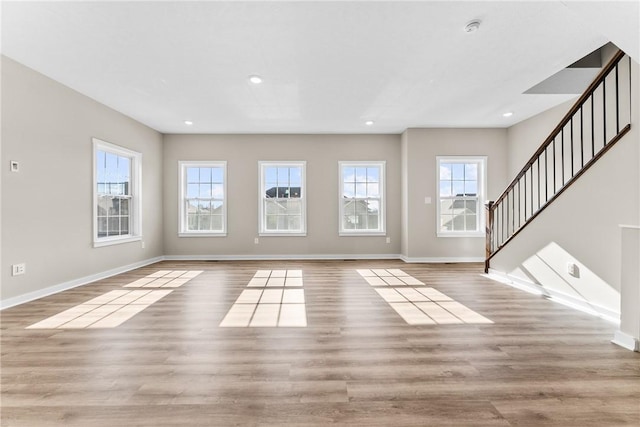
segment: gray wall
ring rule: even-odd
[[[400,254],[401,170],[400,172],[400,135],[166,135],[164,139],[164,174],[165,208],[164,241],[165,254],[169,256],[195,256],[217,258],[245,256],[258,256],[387,255]],[[228,232],[226,237],[178,237],[178,160],[227,160]],[[306,174],[307,192],[307,237],[259,237],[259,244],[254,244],[254,238],[258,237],[258,164],[259,160],[305,160],[307,164]],[[386,236],[338,237],[338,162],[342,160],[386,160],[386,193],[387,237],[391,237],[391,243],[386,243]]]
[[[638,64],[632,63],[632,102],[631,131],[623,138],[590,169],[530,224],[504,249],[492,259],[491,268],[540,285],[548,290],[566,295],[591,306],[615,313],[620,309],[621,232],[619,224],[640,225],[640,105],[638,88],[640,84]],[[522,152],[522,134],[529,140],[538,139],[541,143],[558,122],[557,112],[551,111],[530,119],[515,126],[509,130],[509,146],[510,158],[523,157],[512,153]],[[566,266],[568,262],[576,263],[580,270],[579,278],[567,274]]]
[[[510,181],[520,172],[525,164],[557,125],[575,102],[576,98],[548,110],[540,114],[523,121],[507,129],[507,135],[508,143],[507,147],[508,175]]]
[[[403,244],[403,256],[410,261],[453,261],[475,259],[483,259],[485,252],[485,237],[436,237],[437,176],[436,157],[443,155],[487,156],[487,195],[490,200],[495,199],[507,185],[507,129],[409,129],[402,135],[402,162],[406,166],[403,172],[404,176],[406,199],[403,203],[406,209],[403,218],[403,234],[406,240]],[[431,204],[425,204],[425,197],[431,197]]]
[[[162,255],[162,136],[157,132],[3,56],[2,61],[2,157],[7,163],[2,163],[2,301],[18,296]],[[140,242],[97,248],[92,248],[92,136],[141,152],[143,156],[143,211],[142,232],[146,248],[142,250]],[[11,277],[11,264],[26,262],[26,275]],[[20,173],[10,173],[8,160],[20,161]]]

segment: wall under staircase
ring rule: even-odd
[[[491,272],[507,276],[516,283],[526,284],[550,296],[558,297],[616,319],[620,316],[621,266],[621,224],[640,225],[640,88],[639,64],[631,60],[631,130],[571,186],[542,212],[491,259]],[[541,132],[536,136],[541,142],[558,122],[558,111],[553,110],[523,122],[510,130],[510,137],[522,132]],[[509,138],[510,150],[517,151],[518,139]],[[510,160],[518,159],[519,154],[509,155]],[[634,306],[640,312],[640,300]],[[569,272],[569,266],[574,266],[573,271]],[[516,165],[511,171],[520,169]]]

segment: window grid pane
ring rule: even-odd
[[[97,196],[96,217],[97,228],[96,233],[97,238],[117,236],[126,236],[130,234],[130,216],[131,208],[130,204],[131,194],[131,175],[132,159],[128,157],[119,155],[108,151],[97,149],[96,154],[96,192]]]
[[[478,190],[480,183],[479,169],[480,161],[455,162],[439,161],[439,185],[440,207],[439,227],[440,231],[467,232],[476,232],[480,231],[479,221],[480,201]]]
[[[382,203],[382,165],[377,165],[342,165],[341,170],[342,199],[341,206],[342,211],[341,226],[341,231],[376,232],[384,230],[380,215],[380,207]]]
[[[300,200],[292,200],[284,198],[279,198],[275,199],[272,198],[264,200],[264,212],[266,212],[266,231],[293,231],[300,230],[302,225],[302,205]]]
[[[303,165],[277,165],[263,165],[261,179],[262,209],[262,232],[280,232],[289,233],[304,232],[303,177]]]
[[[224,166],[184,166],[183,175],[185,196],[184,201],[184,217],[182,218],[184,231],[200,233],[205,232],[214,232],[219,233],[224,232],[224,205],[225,201],[224,186]]]

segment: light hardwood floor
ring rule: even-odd
[[[162,262],[1,312],[1,426],[181,426],[281,425],[424,426],[599,426],[640,425],[640,355],[610,344],[615,325],[484,278],[480,264],[449,265],[407,264],[398,261]],[[33,324],[113,290],[131,290],[123,286],[159,270],[200,270],[204,271],[119,326],[95,329],[25,329]],[[302,269],[307,327],[219,327],[222,319],[259,269]],[[400,269],[495,323],[491,324],[408,325],[356,270],[369,268]]]

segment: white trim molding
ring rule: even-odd
[[[634,351],[640,351],[640,268],[638,265],[638,259],[640,259],[640,225],[628,225],[620,224],[620,274],[620,302],[621,320],[619,329],[616,333],[612,342],[625,348]]]
[[[618,330],[614,333],[614,337],[611,342],[624,348],[636,352],[640,352],[640,341],[632,336]]]
[[[279,236],[284,236],[303,237],[307,236],[307,228],[306,165],[306,161],[258,161],[259,178],[258,211],[258,235],[262,237]],[[269,229],[267,221],[267,203],[271,199],[265,196],[268,189],[267,175],[267,168],[287,168],[291,169],[300,168],[300,192],[299,197],[289,199],[289,195],[285,198],[288,200],[298,200],[300,203],[300,228],[292,230],[274,229]],[[291,188],[291,178],[288,177],[286,182]],[[276,182],[276,191],[278,191],[280,181]],[[278,199],[277,196],[272,199]]]
[[[484,263],[485,259],[484,257],[408,257],[401,254],[400,259],[407,263]]]
[[[365,236],[386,236],[386,161],[338,161],[338,234],[342,237]],[[370,228],[364,229],[344,229],[344,222],[345,213],[344,211],[345,201],[353,203],[363,202],[367,204],[367,210],[370,202],[377,202],[379,204],[378,211],[378,227],[374,229]],[[365,182],[356,185],[356,176],[354,176],[354,181],[347,184],[353,184],[353,189],[354,193],[352,197],[346,199],[345,192],[345,168],[351,168],[355,170],[354,175],[357,175],[357,168],[370,169],[378,169],[378,181],[373,183],[368,182],[368,171],[365,175]],[[370,198],[368,186],[378,184],[378,192],[377,197],[371,196]],[[365,194],[358,197],[358,185],[364,185]],[[358,217],[357,212],[354,211],[355,217]]]
[[[302,254],[264,255],[252,254],[250,255],[168,255],[151,258],[65,282],[42,289],[0,301],[0,311],[12,307],[94,282],[165,260],[172,261],[225,261],[244,260],[255,261],[288,260],[341,260],[345,261],[358,260],[401,260],[407,263],[458,263],[483,262],[484,258],[467,257],[469,258],[444,257],[422,258],[410,258],[400,254]]]
[[[158,262],[163,261],[164,257],[160,256],[119,267],[102,272],[83,277],[55,285],[42,289],[17,296],[0,301],[0,310],[8,308],[29,302],[67,290],[74,288],[123,273]]]
[[[92,138],[93,152],[92,150],[93,192],[93,247],[96,248],[142,240],[142,154],[138,152],[107,142],[97,138]],[[128,194],[113,196],[111,197],[121,197],[129,200],[128,216],[129,216],[128,234],[123,235],[99,237],[98,216],[98,202],[99,198],[98,183],[99,171],[98,173],[97,156],[99,151],[109,154],[113,154],[117,156],[126,158],[130,160],[129,179],[129,189]]]
[[[164,257],[165,260],[176,261],[224,261],[247,260],[251,261],[272,260],[397,260],[402,258],[397,254],[312,254],[308,255],[298,254],[285,254],[283,255],[169,255]]]
[[[215,160],[217,161],[178,161],[179,180],[178,233],[178,237],[227,237],[227,231],[227,162],[225,161]],[[195,198],[198,202],[202,200],[208,203],[222,202],[221,210],[222,214],[222,228],[219,230],[188,230],[187,208],[188,192],[188,168],[201,168],[222,169],[222,197],[214,194],[211,186],[211,194],[207,197],[200,198],[200,194]],[[219,183],[214,183],[212,178],[210,183],[204,184],[219,185]],[[199,180],[197,184],[202,184]]]
[[[462,238],[466,237],[479,238],[485,237],[485,232],[484,227],[485,221],[485,212],[484,205],[486,201],[488,168],[487,168],[488,156],[469,156],[447,155],[437,155],[436,160],[436,236],[439,238]],[[446,196],[441,194],[441,164],[477,164],[476,194],[475,197],[466,195],[466,189],[463,189],[463,194],[451,194]],[[470,200],[475,199],[476,204],[476,230],[464,231],[444,230],[442,227],[441,216],[442,200],[451,200],[453,204],[457,201]],[[454,181],[452,177],[444,181],[457,182],[466,182],[466,180]]]
[[[416,258],[410,258],[400,254],[306,254],[308,255],[299,254],[267,255],[252,254],[248,255],[168,255],[164,257],[165,260],[176,261],[223,261],[246,260],[252,261],[269,260],[401,260],[407,263],[477,263],[484,262],[484,257],[438,257]]]
[[[591,315],[602,318],[616,324],[620,323],[620,313],[601,306],[595,305],[569,295],[550,289],[544,287],[538,284],[510,274],[496,270],[490,268],[487,276],[492,279],[517,289],[542,296],[550,300]]]

